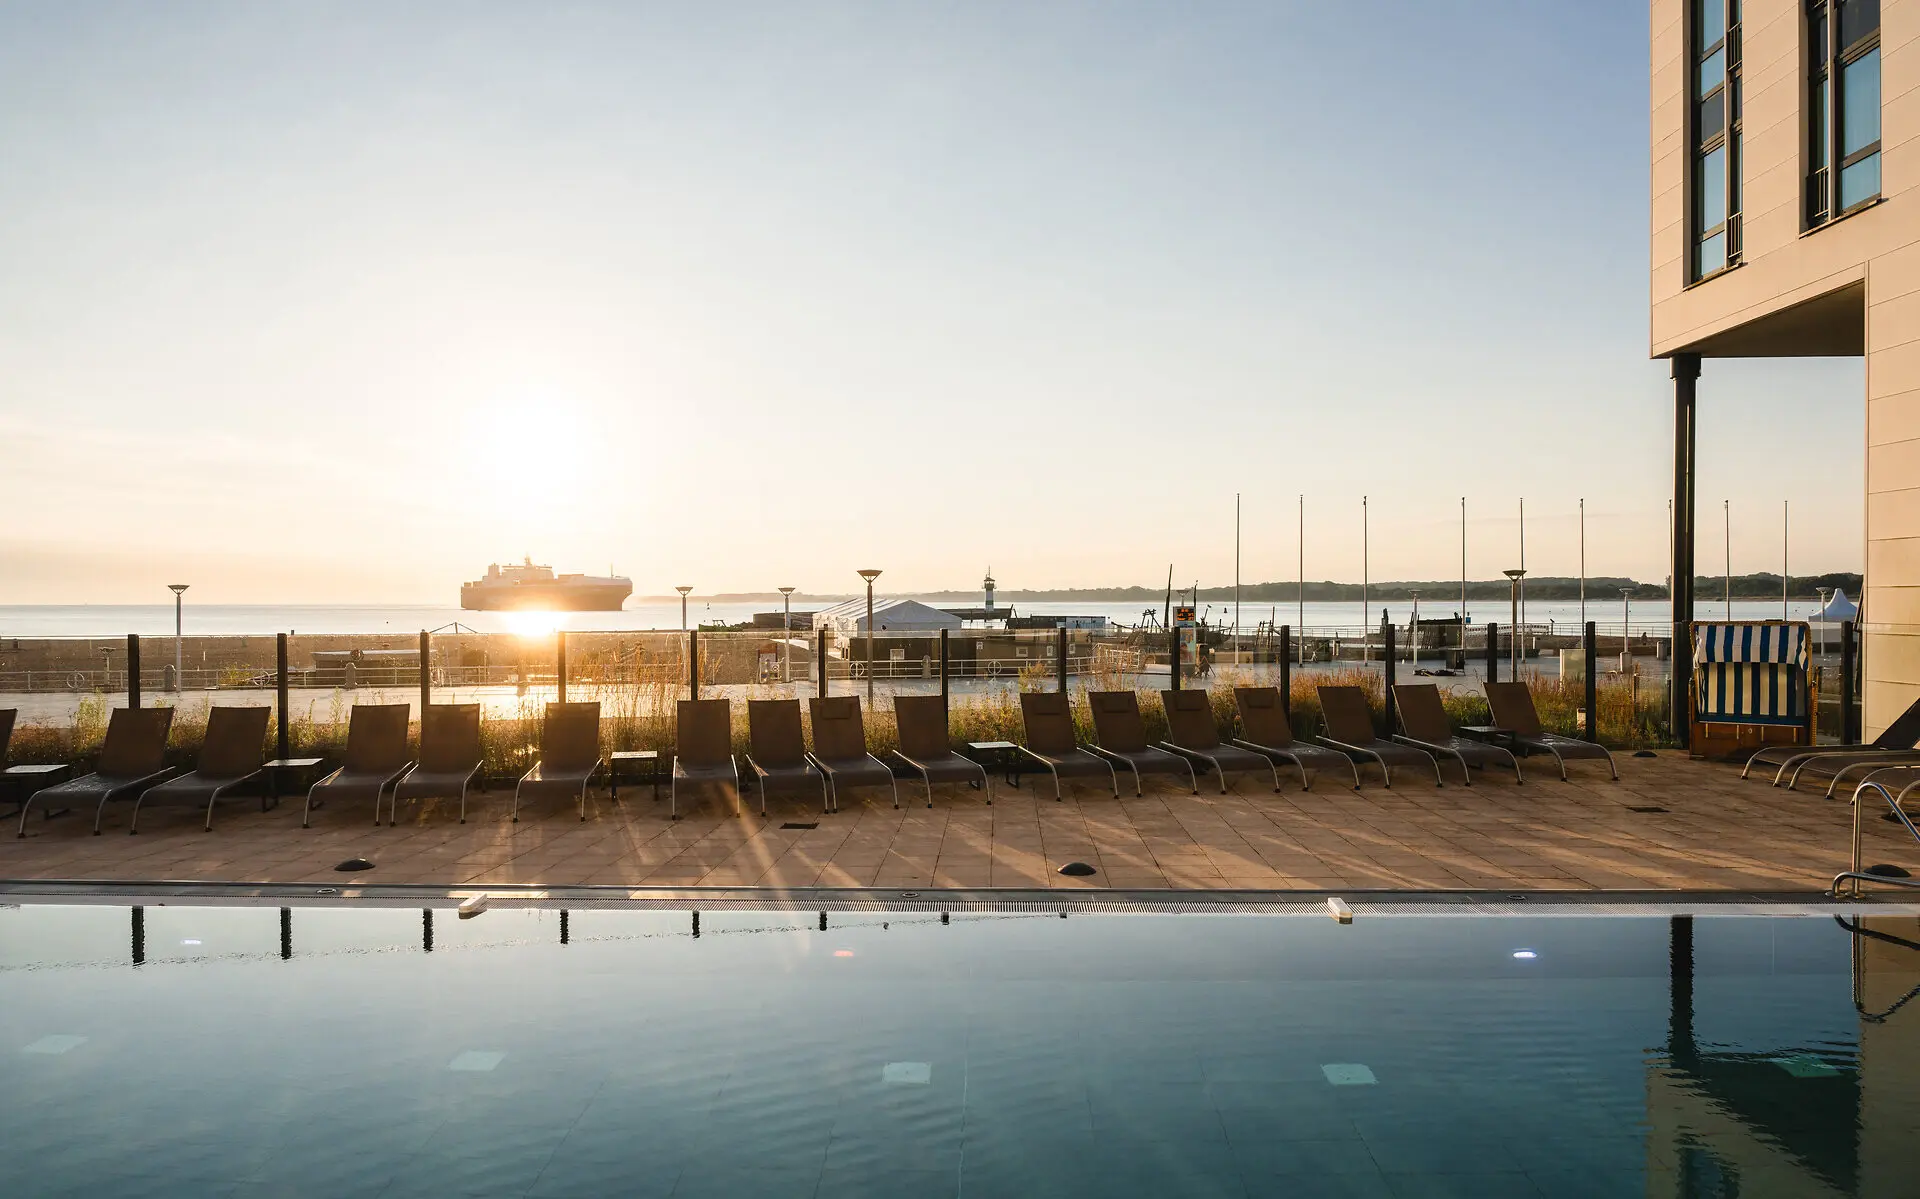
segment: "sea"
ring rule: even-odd
[[[521,632],[512,614],[426,605],[236,605],[187,603],[182,611],[183,632],[196,636],[221,635],[401,633],[427,631]],[[0,605],[0,638],[171,636],[176,629],[173,604],[146,605]],[[1383,616],[1400,626],[1413,614],[1407,601],[1376,603],[1365,610],[1356,602],[1323,602],[1240,605],[1237,626],[1250,634],[1267,621],[1312,631],[1356,635],[1362,627],[1376,628]],[[581,631],[675,630],[683,627],[680,603],[640,600],[619,611],[555,614],[559,627]],[[1003,603],[1021,615],[1103,616],[1117,626],[1143,624],[1144,605],[1133,602]],[[780,611],[778,602],[706,602],[695,597],[685,610],[689,624],[732,624],[750,621],[756,613]],[[1735,601],[1730,606],[1719,601],[1696,603],[1696,619],[1780,619],[1784,612],[1780,601]],[[1526,606],[1523,624],[1575,629],[1583,619],[1578,601],[1534,601]],[[1640,600],[1631,605],[1631,626],[1635,633],[1659,634],[1670,620],[1664,600]],[[1624,611],[1617,597],[1588,600],[1584,615],[1606,633],[1618,635]],[[1466,612],[1470,623],[1511,622],[1509,602],[1471,601]],[[1211,625],[1236,625],[1233,603],[1201,603],[1199,615]],[[1421,619],[1456,617],[1461,607],[1458,601],[1420,604]],[[1817,600],[1786,603],[1786,619],[1812,619],[1818,612]],[[794,608],[795,627],[810,627],[810,613],[824,604],[811,604]],[[959,606],[952,601],[923,600],[934,606]],[[1162,615],[1158,604],[1152,610],[1155,621]]]

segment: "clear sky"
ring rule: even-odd
[[[1360,496],[1370,494],[1372,578],[1452,577],[1459,572],[1459,497],[1468,497],[1470,573],[1486,578],[1517,562],[1517,500],[1526,496],[1529,571],[1577,571],[1576,502],[1587,499],[1589,572],[1664,578],[1672,405],[1665,364],[1647,361],[1646,7],[1561,0],[1348,0],[1326,3],[416,4],[12,3],[0,16],[0,603],[165,601],[165,582],[191,581],[200,602],[453,601],[458,581],[525,553],[565,570],[620,569],[640,591],[856,590],[858,567],[883,567],[882,591],[972,586],[989,562],[1004,588],[1075,586],[1232,579],[1234,493],[1243,494],[1243,578],[1294,577],[1296,496],[1306,494],[1308,576],[1360,577]],[[1721,498],[1732,500],[1735,571],[1779,569],[1781,500],[1793,501],[1795,572],[1860,568],[1864,402],[1860,361],[1707,363],[1702,383],[1701,570],[1718,569]]]

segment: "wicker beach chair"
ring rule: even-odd
[[[1233,738],[1230,744],[1264,755],[1274,762],[1290,764],[1299,772],[1303,790],[1310,789],[1312,780],[1321,769],[1338,767],[1351,772],[1356,790],[1360,785],[1359,769],[1353,758],[1337,751],[1296,741],[1276,687],[1263,686],[1235,688],[1236,706],[1245,737]]]
[[[128,833],[136,833],[138,817],[143,805],[175,803],[206,806],[204,830],[211,832],[214,807],[222,798],[230,798],[235,790],[261,779],[266,758],[265,747],[271,709],[265,706],[215,707],[210,710],[203,746],[192,771],[160,783],[135,797]],[[270,801],[263,793],[259,798],[263,812]]]
[[[96,807],[93,834],[99,835],[101,817],[108,801],[131,798],[164,780],[171,773],[163,763],[173,712],[171,708],[125,708],[113,710],[95,772],[34,792],[22,806],[18,836],[24,837],[27,818],[36,800],[45,814],[76,809],[88,804]]]
[[[1062,799],[1061,779],[1077,777],[1103,777],[1109,781],[1115,798],[1119,795],[1116,769],[1111,762],[1097,756],[1078,744],[1067,696],[1061,692],[1022,692],[1020,697],[1025,742],[1018,748],[1021,755],[1047,771],[1054,778],[1057,802]]]
[[[392,791],[389,808],[390,826],[397,823],[397,805],[399,801],[458,797],[460,823],[466,823],[467,794],[476,785],[485,790],[484,763],[480,729],[480,704],[431,704],[423,710],[419,762],[401,778]]]
[[[988,804],[993,801],[989,774],[981,764],[958,754],[951,747],[947,702],[939,696],[897,696],[894,703],[899,745],[891,756],[921,776],[927,792],[927,807],[933,807],[932,785],[936,782],[964,782],[981,786]]]
[[[350,715],[347,743],[341,767],[316,782],[309,790],[303,814],[302,828],[310,827],[311,811],[331,800],[347,802],[371,798],[374,808],[374,824],[379,825],[379,805],[389,789],[397,785],[414,763],[408,751],[410,707],[406,704],[374,705],[355,704]]]
[[[1524,781],[1516,756],[1504,748],[1457,736],[1446,713],[1437,686],[1433,684],[1403,684],[1394,686],[1395,706],[1402,733],[1393,735],[1393,740],[1426,751],[1438,760],[1450,758],[1461,765],[1464,784],[1472,786],[1470,767],[1504,766],[1513,770],[1518,784]]]
[[[1317,739],[1323,744],[1342,751],[1360,761],[1372,760],[1380,769],[1386,786],[1392,787],[1391,769],[1396,766],[1429,767],[1434,770],[1436,786],[1444,785],[1437,758],[1424,750],[1378,738],[1374,728],[1372,711],[1365,692],[1358,686],[1321,686],[1317,688],[1321,706],[1324,732]]]
[[[1566,761],[1570,759],[1605,760],[1615,782],[1620,778],[1610,752],[1600,745],[1555,734],[1543,732],[1528,684],[1516,681],[1490,682],[1485,685],[1494,724],[1507,733],[1509,742],[1521,748],[1550,753],[1559,764],[1563,781],[1567,781]]]
[[[897,784],[890,768],[868,752],[860,700],[855,696],[814,697],[809,702],[813,739],[812,761],[828,780],[831,810],[839,811],[842,786],[888,785],[895,809],[899,807]]]
[[[1221,794],[1227,791],[1225,776],[1229,772],[1268,772],[1272,776],[1273,790],[1278,793],[1280,786],[1277,762],[1270,756],[1222,742],[1208,693],[1195,690],[1163,690],[1161,694],[1169,726],[1169,737],[1157,746],[1187,759],[1192,763],[1203,763],[1216,771]]]
[[[1136,693],[1129,690],[1088,692],[1088,698],[1095,726],[1097,744],[1091,747],[1092,752],[1132,771],[1135,777],[1137,796],[1143,794],[1142,777],[1145,773],[1188,774],[1191,793],[1198,794],[1197,775],[1192,760],[1149,744]]]
[[[577,801],[580,821],[586,821],[587,790],[605,762],[600,753],[600,706],[597,702],[548,703],[544,711],[540,759],[517,781],[510,817],[516,823],[521,802],[552,798]]]
[[[820,791],[824,811],[831,810],[832,804],[827,777],[807,758],[800,704],[797,699],[748,700],[750,752],[745,760],[759,787],[761,815],[766,815],[769,788],[801,792]]]
[[[737,815],[740,809],[740,786],[738,769],[733,755],[730,700],[720,699],[682,700],[677,702],[675,744],[670,789],[670,819],[678,820],[677,802],[681,786],[709,784],[732,785]]]

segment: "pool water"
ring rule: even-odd
[[[832,913],[679,911],[497,909],[463,922],[450,909],[24,905],[0,911],[0,1196],[870,1196],[900,1199],[964,1196],[1894,1196],[1920,1193],[1920,1003],[1901,1006],[1920,980],[1920,920],[1797,918],[1360,917],[1354,924],[1280,916]]]

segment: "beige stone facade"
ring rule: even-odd
[[[1698,0],[1651,0],[1651,163],[1650,344],[1653,357],[1700,354],[1700,427],[1707,446],[1737,418],[1738,398],[1713,391],[1713,358],[1865,355],[1866,365],[1864,684],[1865,732],[1871,737],[1920,695],[1920,0],[1879,0],[1880,198],[1822,224],[1809,225],[1807,190],[1814,145],[1808,125],[1810,41],[1807,0],[1747,0],[1739,5],[1740,139],[1735,165],[1739,199],[1739,262],[1720,273],[1692,283],[1693,207],[1700,172],[1689,168],[1700,151],[1695,125]]]

